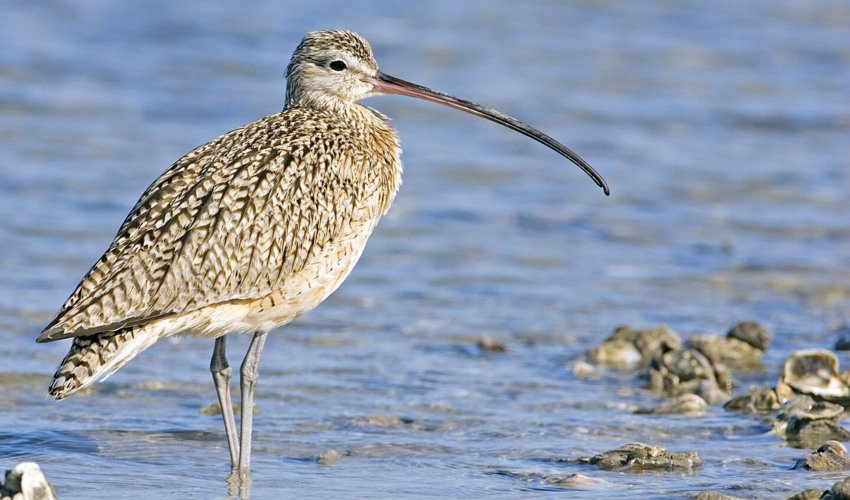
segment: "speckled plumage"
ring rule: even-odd
[[[609,194],[605,180],[573,151],[549,136],[501,112],[381,73],[365,40],[352,32],[320,31],[307,34],[296,49],[287,68],[287,89],[284,110],[228,133],[196,149],[177,161],[148,188],[122,225],[111,246],[88,273],[38,339],[42,342],[72,337],[71,349],[59,366],[48,392],[59,400],[114,372],[160,338],[180,333],[215,338],[210,368],[222,412],[233,471],[246,475],[250,469],[254,391],[259,378],[259,361],[268,332],[306,313],[332,293],[352,270],[377,222],[388,209],[401,183],[400,145],[385,116],[356,102],[373,95],[398,94],[435,102],[493,121],[538,141],[572,161]],[[226,357],[227,333],[254,332],[240,369],[241,415],[237,434],[230,387],[232,372]]]
[[[124,222],[109,249],[91,269],[38,340],[43,341],[74,337],[73,346],[54,377],[50,392],[57,400],[109,374],[161,337],[179,333],[215,337],[231,332],[267,331],[291,321],[316,306],[334,290],[353,268],[380,216],[388,210],[401,181],[400,148],[396,136],[382,115],[342,96],[328,96],[324,89],[311,87],[303,63],[332,55],[348,51],[350,60],[362,59],[373,70],[377,68],[367,42],[351,32],[319,32],[309,34],[297,49],[288,69],[287,101],[284,110],[230,132],[188,153],[158,178],[142,196]],[[125,347],[135,350],[129,355],[121,352]]]

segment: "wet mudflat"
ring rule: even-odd
[[[579,4],[495,2],[376,2],[354,10],[347,2],[283,7],[277,2],[211,6],[205,2],[42,4],[15,1],[4,8],[0,48],[0,368],[0,470],[29,459],[38,462],[62,499],[152,495],[207,498],[226,494],[227,450],[220,419],[208,406],[216,402],[208,365],[213,343],[194,339],[162,341],[92,391],[57,404],[46,399],[46,386],[67,344],[35,345],[34,338],[108,242],[139,194],[169,163],[198,144],[283,106],[283,69],[298,39],[309,29],[339,27],[357,30],[371,41],[379,62],[388,73],[493,106],[531,123],[572,147],[603,173],[613,189],[609,199],[559,156],[515,134],[433,105],[390,96],[367,102],[393,118],[405,151],[405,183],[390,214],[379,226],[356,270],[333,297],[309,315],[270,336],[262,360],[254,443],[253,497],[291,496],[518,495],[567,491],[590,496],[628,491],[633,497],[686,496],[709,490],[742,497],[785,497],[807,489],[825,490],[846,476],[839,447],[818,448],[850,427],[841,408],[804,400],[780,410],[786,360],[801,349],[826,349],[836,353],[838,381],[850,358],[834,348],[850,320],[850,169],[850,91],[850,10],[843,2],[787,3],[756,1],[725,5],[663,2]],[[588,356],[622,324],[641,331],[665,323],[681,342],[650,360],[638,348],[615,351],[628,366],[608,366]],[[660,447],[686,467],[634,467],[665,454],[631,450],[621,466],[602,467],[581,461],[636,443]],[[756,321],[770,332],[772,342],[716,341],[741,321]],[[247,348],[247,337],[231,340],[231,363]],[[767,388],[753,397],[725,410],[725,401]],[[828,373],[831,360],[800,363]]]

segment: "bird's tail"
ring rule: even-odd
[[[140,325],[112,332],[108,332],[87,336],[75,337],[68,353],[59,365],[49,389],[49,393],[55,400],[60,400],[89,385],[112,374],[130,360],[158,340],[162,336],[144,325]]]

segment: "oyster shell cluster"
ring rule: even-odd
[[[725,337],[721,337],[710,335],[695,335],[688,340],[687,345],[696,349],[709,358],[723,363],[730,368],[740,370],[748,370],[761,364],[763,353],[769,348],[771,341],[771,336],[768,330],[757,322],[745,321],[736,325],[728,331]]]
[[[850,441],[850,431],[839,424],[850,404],[850,371],[841,372],[837,355],[828,350],[816,348],[798,350],[788,356],[774,386],[753,387],[743,394],[731,398],[734,385],[732,371],[754,371],[761,366],[764,354],[771,344],[771,333],[757,322],[742,322],[731,328],[725,336],[695,335],[684,341],[666,325],[643,329],[619,326],[602,344],[587,351],[586,358],[573,364],[573,375],[581,378],[600,377],[602,367],[620,370],[638,370],[651,392],[666,400],[654,407],[634,410],[636,414],[666,415],[670,414],[695,415],[705,413],[709,405],[723,402],[726,410],[761,415],[772,428],[771,433],[783,439],[787,446],[810,450],[791,467],[803,471],[837,472],[850,470],[850,456],[843,442]],[[633,443],[597,455],[568,460],[575,463],[593,464],[606,470],[637,472],[649,470],[688,471],[700,465],[697,453],[670,452],[661,447]],[[850,477],[835,483],[830,490],[806,490],[791,498],[850,498]],[[717,492],[700,492],[699,498],[732,498]],[[850,339],[841,347],[850,350]]]
[[[586,377],[593,373],[592,365],[621,369],[640,369],[649,389],[659,396],[674,400],[652,409],[639,409],[636,413],[667,414],[673,413],[692,414],[704,412],[708,404],[716,404],[728,400],[732,393],[734,382],[730,368],[745,370],[760,366],[764,351],[770,347],[771,336],[768,330],[757,322],[748,321],[735,324],[725,336],[709,335],[695,335],[684,344],[678,334],[665,325],[644,329],[636,329],[626,326],[620,326],[600,345],[587,351],[587,358],[593,365],[580,361],[574,365],[574,375]]]
[[[780,406],[774,419],[772,433],[784,438],[790,446],[801,448],[816,448],[818,444],[828,440],[845,441],[850,440],[850,432],[839,425],[838,421],[844,413],[844,408],[840,405],[823,401],[816,401],[806,395],[801,395],[788,400]]]
[[[723,363],[715,358],[711,358],[693,346],[686,345],[682,348],[661,353],[651,360],[647,369],[648,387],[654,392],[665,397],[674,397],[686,394],[696,394],[709,403],[716,403],[724,401],[731,395],[733,384],[733,379],[729,368]]]
[[[783,438],[793,447],[812,448],[827,440],[850,441],[850,433],[837,422],[844,416],[845,409],[850,403],[850,372],[839,372],[839,362],[834,353],[823,349],[804,349],[793,353],[786,359],[782,372],[773,388],[768,387],[752,389],[746,394],[733,398],[723,406],[728,410],[757,414],[774,413],[772,417],[773,433]]]
[[[838,359],[835,354],[828,350],[815,348],[796,351],[788,357],[774,388],[753,389],[747,394],[731,399],[725,406],[727,410],[755,413],[769,412],[778,408],[781,403],[800,395],[806,395],[816,399],[839,404],[845,407],[850,406],[850,372],[840,372]]]
[[[630,443],[615,449],[589,457],[580,457],[574,461],[583,464],[592,464],[606,470],[628,470],[632,472],[655,470],[691,470],[699,466],[701,462],[696,452],[671,452],[660,446],[653,446],[641,443]]]

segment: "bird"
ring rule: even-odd
[[[259,378],[259,361],[268,333],[304,315],[328,297],[352,271],[379,219],[388,211],[402,182],[401,144],[386,115],[359,103],[364,98],[387,94],[407,96],[445,105],[506,126],[551,148],[582,169],[608,195],[610,190],[604,179],[578,155],[548,135],[498,111],[385,74],[379,70],[368,41],[352,31],[328,30],[307,33],[297,46],[286,69],[286,90],[283,110],[226,133],[182,156],[146,189],[123,222],[110,246],[83,278],[57,314],[36,339],[38,343],[72,338],[71,347],[55,372],[48,393],[58,401],[110,375],[158,340],[177,334],[214,339],[210,368],[222,411],[232,473],[250,473],[254,394]],[[232,373],[225,354],[228,334],[253,333],[240,369],[241,414],[238,432],[230,388]]]

